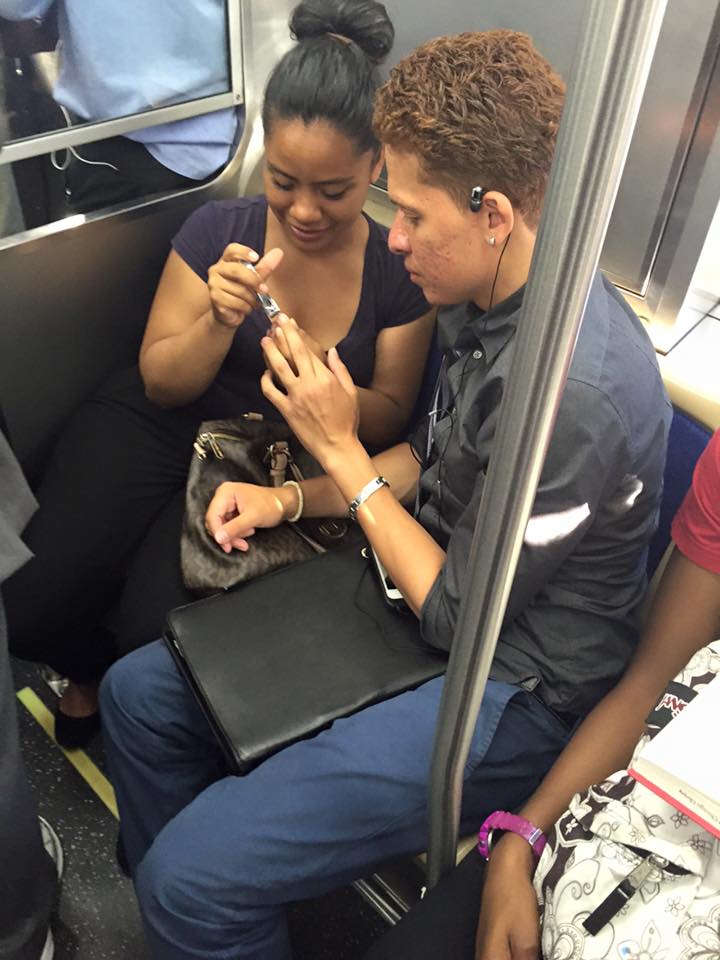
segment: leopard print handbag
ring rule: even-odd
[[[188,589],[201,595],[208,595],[311,557],[343,539],[347,526],[344,521],[309,520],[294,524],[286,523],[271,529],[258,529],[251,539],[249,551],[224,553],[207,532],[204,521],[207,508],[218,486],[227,480],[280,487],[289,472],[294,479],[304,479],[298,461],[302,460],[307,473],[310,461],[286,425],[264,420],[263,415],[248,413],[238,419],[202,422],[198,431],[186,487],[186,505],[181,538],[181,566],[184,583]]]

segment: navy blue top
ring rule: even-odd
[[[414,321],[430,309],[419,288],[411,282],[401,257],[391,253],[387,246],[387,229],[366,216],[369,228],[359,304],[353,323],[345,338],[337,344],[338,352],[358,387],[367,387],[371,383],[375,362],[375,342],[380,330]],[[267,211],[267,199],[263,196],[206,203],[192,214],[171,242],[175,250],[203,281],[207,281],[209,268],[218,261],[227,245],[236,242],[249,246],[262,256],[264,252]],[[268,330],[268,320],[260,307],[249,314],[237,331],[229,351],[215,380],[201,401],[207,417],[232,417],[251,410],[275,420],[281,419],[277,411],[262,395],[259,384],[265,365],[259,342]]]

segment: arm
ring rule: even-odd
[[[435,311],[430,311],[418,319],[403,325],[384,328],[377,337],[373,377],[369,387],[357,389],[360,414],[359,435],[363,442],[377,448],[382,448],[396,440],[408,423],[419,391],[436,316]]]
[[[626,674],[587,717],[534,794],[519,812],[546,832],[563,812],[574,794],[626,767],[636,743],[643,731],[645,719],[666,686],[696,651],[720,634],[720,576],[693,563],[676,550],[663,576],[645,632]],[[484,891],[478,933],[478,960],[505,958],[520,960],[537,957],[538,932],[537,909],[531,883],[535,864],[527,843],[512,834],[506,834],[493,850]]]
[[[210,268],[207,285],[175,251],[171,251],[159,282],[140,351],[139,363],[148,398],[160,406],[173,407],[192,402],[206,391],[216,376],[231,346],[236,330],[256,305],[256,292],[282,259],[281,250],[271,250],[257,263],[257,273],[244,266],[239,260],[257,260],[257,254],[241,244],[229,244],[219,261]]]
[[[262,345],[269,368],[262,378],[263,392],[285,418],[302,444],[317,458],[328,476],[302,483],[306,515],[347,515],[348,503],[380,470],[388,472],[391,487],[381,489],[358,510],[358,521],[411,608],[418,614],[445,559],[444,551],[402,505],[414,491],[420,471],[409,444],[402,444],[372,460],[357,437],[358,403],[357,390],[334,348],[329,351],[327,367],[304,343],[295,323],[283,317],[279,323],[287,339],[292,368],[270,337],[263,338]],[[292,487],[271,491],[249,485],[223,484],[210,505],[206,521],[209,530],[224,549],[247,549],[246,538],[253,533],[256,526],[274,526],[293,514],[298,506]],[[274,378],[283,386],[285,393],[275,385]]]

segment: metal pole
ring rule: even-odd
[[[462,603],[453,641],[434,744],[430,785],[430,830],[428,883],[431,887],[454,865],[462,795],[462,777],[478,712],[492,662],[523,539],[589,291],[608,224],[665,9],[666,0],[594,0],[587,15],[559,133],[556,154],[519,321],[514,357],[499,417],[498,436],[502,438],[493,451],[472,542]]]

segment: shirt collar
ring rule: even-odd
[[[438,324],[438,344],[443,354],[452,350],[464,352],[480,343],[488,364],[492,363],[513,335],[516,329],[519,311],[525,289],[525,285],[488,311],[483,311],[472,302],[468,302],[442,308],[439,313]]]

